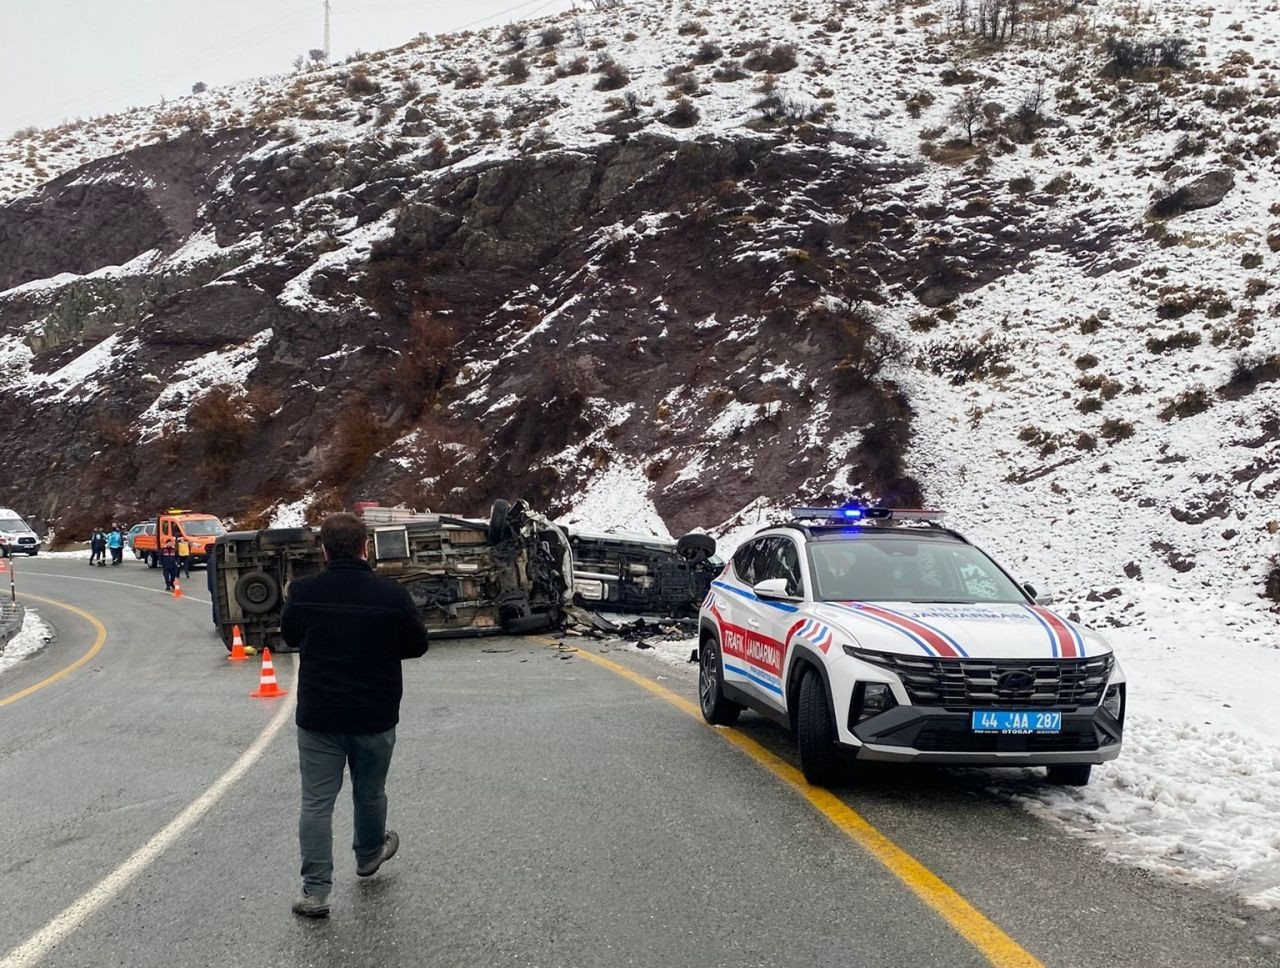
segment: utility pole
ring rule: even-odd
[[[324,40],[323,47],[326,67],[331,63],[331,32],[330,28],[331,14],[331,7],[330,0],[324,0]]]

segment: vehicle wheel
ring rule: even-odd
[[[511,635],[519,635],[542,631],[551,627],[554,623],[553,617],[545,613],[524,616],[520,616],[507,619],[502,622],[503,631]]]
[[[28,553],[29,558],[30,557],[34,557],[38,556],[38,550],[33,550]]]
[[[678,555],[692,562],[704,561],[712,557],[716,550],[716,542],[711,536],[699,533],[689,533],[677,540],[676,551]]]
[[[234,589],[234,598],[246,614],[264,614],[273,610],[280,602],[280,586],[273,576],[264,572],[250,572],[239,576]]]
[[[490,544],[498,544],[510,536],[510,530],[508,522],[508,514],[511,503],[503,499],[496,499],[492,505],[488,531],[488,536]]]
[[[1088,784],[1091,774],[1092,764],[1057,764],[1047,767],[1047,778],[1049,783],[1059,785],[1084,786]]]
[[[713,638],[707,637],[699,647],[699,678],[698,683],[700,708],[705,720],[714,725],[734,725],[744,707],[727,699],[723,691],[723,672],[721,668],[719,643]]]
[[[809,784],[823,786],[830,785],[838,775],[840,763],[835,722],[821,676],[813,668],[805,671],[800,683],[798,699],[797,738],[802,771]]]
[[[149,552],[144,557],[148,568],[158,568],[160,565],[160,556]]]

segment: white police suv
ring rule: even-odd
[[[739,548],[713,585],[700,611],[700,705],[707,722],[730,726],[747,706],[796,732],[802,769],[810,783],[827,784],[838,778],[849,753],[854,759],[1001,766],[1046,765],[1051,783],[1087,784],[1092,764],[1109,761],[1120,753],[1125,707],[1125,679],[1114,654],[1102,637],[1053,613],[1030,585],[1022,585],[962,535],[940,525],[942,512],[861,507],[795,510],[793,521],[761,530]]]

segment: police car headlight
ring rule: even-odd
[[[1109,687],[1106,692],[1102,704],[1102,709],[1118,721],[1122,721],[1124,710],[1124,687],[1121,683]]]
[[[857,714],[855,722],[859,723],[872,717],[877,716],[893,708],[898,704],[888,684],[862,682],[858,684],[855,699],[857,706]]]

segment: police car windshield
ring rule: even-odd
[[[210,519],[199,519],[197,520],[186,520],[181,523],[182,530],[186,535],[197,536],[219,535],[224,534],[225,530],[219,521]]]
[[[5,519],[0,519],[0,531],[12,532],[13,531],[28,531],[26,524],[22,520],[15,518],[7,518]]]
[[[823,601],[862,601],[948,603],[1027,603],[1027,597],[989,558],[971,545],[901,535],[879,536],[856,532],[839,538],[811,541],[808,546],[816,599]]]

